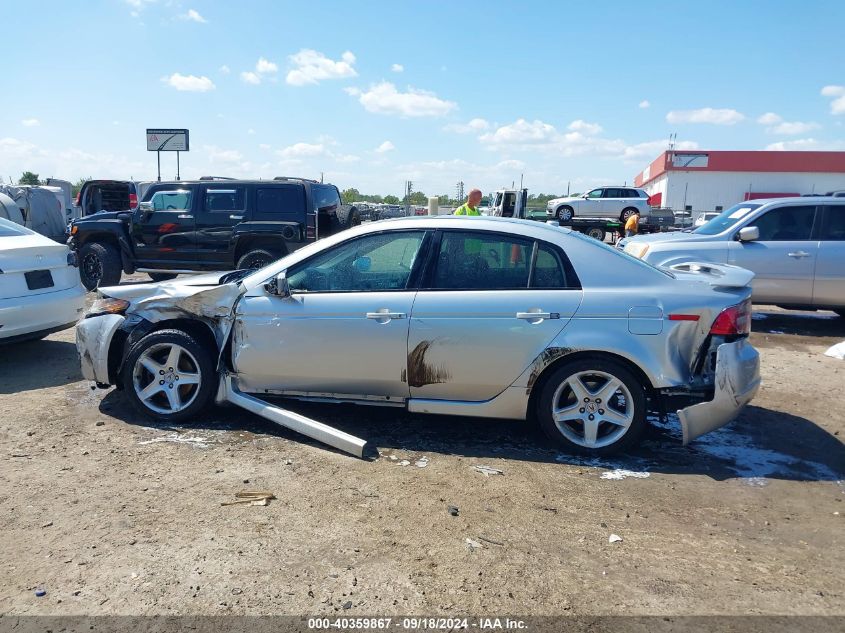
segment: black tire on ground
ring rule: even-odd
[[[154,273],[150,272],[148,274],[151,279],[156,282],[164,281],[176,278],[178,274],[172,273]]]
[[[126,395],[133,407],[141,414],[164,422],[179,422],[193,418],[207,406],[217,389],[218,379],[211,353],[207,345],[203,346],[192,336],[182,330],[168,329],[150,333],[135,344],[130,349],[120,378]],[[150,408],[138,394],[135,383],[136,374],[140,385],[147,381],[153,382],[152,373],[138,362],[144,353],[157,346],[164,346],[163,355],[167,352],[167,345],[178,345],[189,353],[193,358],[183,354],[180,360],[181,365],[174,368],[177,373],[181,370],[199,374],[199,386],[190,385],[174,386],[186,400],[194,398],[185,408],[172,413],[166,413]],[[162,389],[155,397],[161,396],[160,403],[165,404],[167,392]],[[162,376],[169,379],[169,374]]]
[[[586,233],[588,236],[593,238],[599,241],[604,241],[606,233],[604,229],[599,227],[594,227],[589,229]]]
[[[352,207],[345,213],[341,213],[337,215],[337,221],[340,229],[342,230],[360,225],[361,223],[360,215],[356,207]]]
[[[633,373],[620,364],[608,359],[598,357],[578,360],[562,365],[543,384],[536,410],[537,419],[543,432],[560,447],[571,452],[593,455],[607,455],[628,450],[637,445],[646,425],[646,402],[645,387]],[[574,409],[570,415],[590,415],[590,407],[595,407],[595,416],[599,419],[597,434],[598,444],[616,434],[618,436],[605,446],[590,447],[579,444],[569,438],[553,419],[552,409],[564,408],[578,402],[583,403],[584,409]],[[591,383],[596,392],[585,389],[593,401],[586,403],[576,399],[572,390],[566,385],[559,393],[559,388],[578,375],[590,377],[592,371],[619,380],[631,396],[631,402],[627,402],[621,387],[604,402],[596,402],[594,396],[606,383],[601,383],[605,376],[596,376],[596,380]],[[602,420],[606,408],[609,413],[623,411],[632,418],[627,428]],[[584,426],[568,419],[559,423],[571,436],[584,435]],[[557,394],[560,402],[553,402]],[[587,388],[583,380],[580,384]]]
[[[625,208],[622,212],[620,216],[620,221],[624,222],[632,215],[638,211],[636,208],[628,207],[630,208]]]
[[[566,206],[562,206],[557,210],[556,214],[558,221],[570,221],[574,216],[574,211],[572,207]]]
[[[87,290],[92,291],[101,286],[110,286],[119,284],[121,279],[122,267],[121,257],[117,249],[112,244],[96,242],[87,242],[80,250],[79,254],[80,276],[83,284]]]
[[[259,269],[279,259],[280,255],[263,248],[255,248],[247,251],[238,259],[237,266],[238,269]]]

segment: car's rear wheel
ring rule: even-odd
[[[186,332],[179,330],[161,330],[145,336],[130,349],[123,371],[122,381],[124,389],[133,405],[139,412],[162,421],[183,421],[197,414],[209,403],[218,382],[211,354]]]
[[[557,220],[564,222],[571,221],[574,216],[574,211],[572,207],[566,206],[561,206],[557,211]]]
[[[572,361],[560,367],[544,383],[537,405],[537,416],[541,427],[550,439],[566,450],[596,455],[604,455],[626,450],[637,444],[646,424],[646,400],[644,386],[633,373],[618,363],[601,358]]]
[[[110,244],[95,242],[89,242],[82,246],[79,254],[80,276],[83,284],[87,290],[92,291],[101,286],[108,286],[120,284],[122,268],[120,255],[116,248]]]
[[[623,210],[620,216],[620,220],[624,222],[633,215],[639,211],[635,208],[630,208],[630,207]]]
[[[258,269],[268,265],[277,260],[279,256],[265,249],[260,248],[256,248],[248,251],[239,258],[237,265],[237,269]]]
[[[178,274],[172,273],[154,273],[150,272],[152,273],[148,273],[149,276],[153,281],[158,282],[164,281],[176,278]]]
[[[337,217],[338,224],[341,230],[360,225],[361,221],[360,215],[357,208],[353,207],[344,214],[339,214]]]

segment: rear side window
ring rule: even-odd
[[[833,205],[825,207],[825,220],[820,239],[824,241],[845,241],[845,205]]]
[[[207,212],[233,212],[245,210],[245,187],[216,187],[206,189],[204,210]]]
[[[280,185],[269,187],[260,187],[256,189],[254,220],[280,221],[303,221],[305,214],[305,197],[304,186],[292,184],[294,185]]]
[[[749,225],[758,227],[760,233],[759,241],[783,241],[810,240],[815,214],[815,206],[787,206],[770,210]]]
[[[538,249],[530,286],[532,288],[551,289],[567,287],[565,269],[558,253],[547,245],[541,244]]]
[[[312,191],[314,198],[314,202],[317,209],[335,208],[341,204],[340,196],[336,188],[332,185],[326,185],[321,184],[317,185],[314,185]]]
[[[443,233],[431,286],[435,289],[455,289],[482,290],[527,288],[528,284],[533,242],[527,239],[476,232],[455,232]]]

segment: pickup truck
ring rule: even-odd
[[[125,211],[104,211],[75,220],[70,224],[68,245],[77,253],[83,285],[88,289],[119,284],[122,273],[147,272],[155,282],[171,278],[181,273],[262,267],[291,252],[322,237],[361,223],[357,207],[343,204],[337,186],[306,179],[285,177],[272,180],[211,180],[160,182],[150,185],[136,208]]]

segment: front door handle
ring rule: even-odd
[[[375,312],[366,312],[366,318],[375,320],[381,323],[386,323],[394,319],[403,319],[406,317],[406,313],[396,312],[391,312],[388,308],[383,308]]]
[[[189,214],[181,214],[177,216],[180,219],[192,219],[193,217],[193,215]]]
[[[801,258],[808,257],[811,255],[810,254],[804,251],[799,251],[795,252],[791,252],[787,255],[794,258]]]
[[[534,324],[539,323],[547,319],[560,319],[560,314],[556,312],[545,312],[538,309],[533,309],[525,312],[517,312],[515,316],[517,319],[526,320]]]

